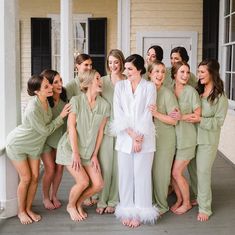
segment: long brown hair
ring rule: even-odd
[[[208,97],[207,96],[207,100],[212,104],[217,100],[217,98],[224,94],[224,85],[219,73],[220,66],[217,60],[213,59],[205,59],[199,63],[198,68],[203,65],[205,65],[211,77],[213,84],[213,88]],[[204,91],[205,86],[203,83],[202,85],[199,79],[197,89],[199,95],[203,93]]]

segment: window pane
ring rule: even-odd
[[[235,10],[235,0],[232,0],[232,12],[234,12]]]
[[[227,50],[226,56],[227,54],[226,59],[226,71],[231,71],[231,58],[232,46],[228,46],[225,48],[227,49],[226,52]]]
[[[227,15],[230,13],[230,0],[225,0],[225,9],[224,7],[225,11],[224,14]]]
[[[232,90],[230,95],[230,99],[235,100],[235,74],[233,74],[232,77],[232,82],[231,86]]]
[[[224,36],[225,34],[224,39],[224,43],[228,43],[229,41],[229,25],[230,17],[226,17],[228,18],[225,18],[225,24],[224,31],[225,29]]]
[[[231,41],[235,41],[235,15],[232,15],[232,16],[231,20],[232,18],[231,25]]]
[[[230,98],[230,88],[231,78],[231,74],[230,73],[226,73],[225,80],[225,92],[228,98]]]

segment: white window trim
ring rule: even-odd
[[[225,82],[225,74],[226,68],[225,70],[226,52],[226,48],[224,45],[224,11],[225,1],[223,0],[220,1],[219,14],[219,40],[218,44],[219,48],[218,60],[220,64],[220,72],[222,80]],[[235,101],[229,99],[229,109],[231,109],[235,114]]]
[[[191,39],[191,47],[192,55],[194,55],[190,57],[191,63],[190,68],[191,66],[191,71],[195,74],[196,74],[197,68],[197,52],[198,38],[198,34],[197,32],[189,31],[157,31],[151,32],[153,31],[149,31],[147,32],[137,32],[136,35],[136,43],[137,53],[143,56],[144,56],[143,52],[144,44],[144,38],[148,38],[148,37],[152,38],[153,37],[157,38],[168,37],[177,37],[182,38],[182,37]]]

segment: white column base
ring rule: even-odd
[[[16,215],[17,215],[18,202],[17,198],[14,198],[9,200],[3,201],[1,201],[0,208],[0,219],[4,219],[15,216]]]

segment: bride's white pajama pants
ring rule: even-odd
[[[120,202],[117,207],[115,214],[118,218],[123,219],[137,219],[143,223],[154,223],[157,218],[158,214],[158,209],[152,206],[152,183],[151,181],[152,173],[151,173],[154,154],[153,152],[149,153],[133,153],[129,154],[121,152],[118,152],[118,161],[119,183],[119,192]]]

